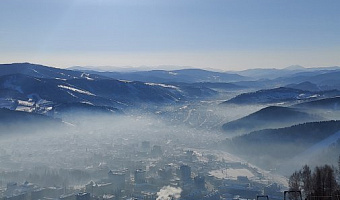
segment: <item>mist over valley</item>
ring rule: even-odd
[[[27,194],[19,189],[29,186],[19,185],[10,193],[8,184],[13,182],[20,183],[27,181],[35,185],[30,194],[40,188],[44,190],[40,195],[60,199],[62,195],[87,192],[97,196],[110,193],[117,199],[127,199],[132,195],[157,199],[162,195],[172,195],[182,199],[199,198],[217,195],[226,198],[239,195],[244,198],[251,198],[262,193],[263,189],[273,198],[279,198],[281,191],[289,188],[288,178],[296,170],[307,164],[313,167],[321,164],[336,165],[338,158],[340,122],[340,113],[338,107],[338,96],[340,92],[336,82],[306,82],[307,78],[301,78],[300,73],[308,73],[312,76],[321,76],[329,70],[318,68],[314,69],[300,68],[295,70],[289,69],[289,74],[284,74],[282,84],[278,84],[278,76],[267,80],[266,88],[252,82],[264,82],[256,73],[222,72],[212,72],[205,70],[150,71],[128,72],[123,73],[70,70],[62,69],[27,63],[0,64],[0,139],[0,184],[5,198],[14,198],[18,194]],[[124,176],[124,180],[119,182],[118,176]]]

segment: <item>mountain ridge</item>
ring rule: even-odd
[[[319,121],[323,119],[323,118],[306,113],[299,109],[292,108],[288,107],[276,106],[268,106],[258,111],[239,119],[226,123],[221,128],[226,132],[230,133],[231,132],[236,133],[234,132],[241,133],[247,133],[258,130],[272,128],[281,128],[301,123],[315,121]]]

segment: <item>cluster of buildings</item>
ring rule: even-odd
[[[2,199],[5,200],[31,200],[48,199],[73,200],[90,200],[90,198],[84,199],[86,198],[80,197],[84,194],[80,192],[74,195],[70,195],[72,193],[77,191],[70,191],[70,189],[68,189],[60,187],[40,187],[32,183],[26,181],[22,184],[19,184],[15,182],[13,182],[7,183],[6,189],[2,191]],[[68,195],[65,193],[71,193]]]
[[[91,174],[90,179],[87,184],[79,185],[60,186],[50,187],[38,186],[33,183],[25,182],[23,184],[11,183],[7,183],[6,188],[0,189],[0,200],[7,200],[116,200],[120,199],[125,200],[147,200],[170,199],[193,200],[201,199],[208,200],[255,199],[257,195],[268,195],[272,198],[281,198],[281,191],[283,186],[266,179],[263,175],[254,168],[245,163],[224,160],[217,157],[211,153],[202,152],[180,148],[173,148],[169,150],[157,145],[151,145],[149,141],[144,141],[139,146],[139,151],[133,151],[131,155],[122,156],[113,158],[104,165],[102,163],[97,167],[86,169],[87,173]],[[245,175],[234,173],[239,171],[246,170],[248,174]],[[104,159],[104,156],[99,157]]]

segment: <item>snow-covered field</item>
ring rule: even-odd
[[[254,177],[254,174],[248,170],[246,169],[241,169],[225,168],[227,169],[215,170],[211,170],[209,174],[217,178],[222,179],[237,179],[238,176],[245,176],[249,179]]]

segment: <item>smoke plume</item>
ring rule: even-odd
[[[158,193],[157,191],[157,196],[158,196],[156,200],[166,200],[179,199],[181,195],[180,195],[182,191],[182,189],[181,188],[177,188],[169,186],[167,186],[163,187]]]

